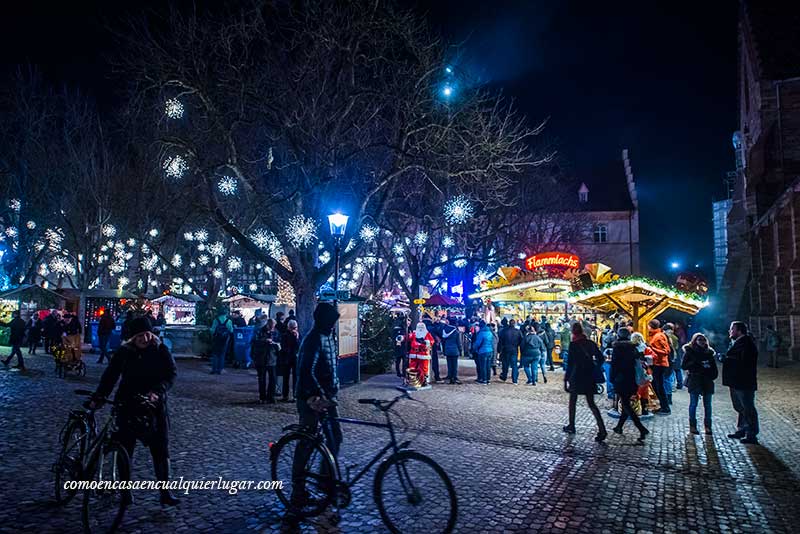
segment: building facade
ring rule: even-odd
[[[726,315],[721,321],[747,317],[755,336],[761,339],[767,326],[775,327],[784,341],[780,351],[782,357],[800,358],[800,29],[800,5],[796,3],[773,3],[746,0],[741,3],[739,30],[739,107],[740,125],[734,141],[741,167],[737,173],[728,221],[728,262],[721,287]]]

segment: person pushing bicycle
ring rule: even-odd
[[[296,401],[300,424],[315,433],[322,422],[326,441],[333,455],[337,457],[342,441],[342,431],[338,420],[337,401],[339,386],[333,331],[339,316],[336,306],[327,302],[320,302],[313,313],[314,323],[313,327],[303,340],[298,353],[297,370]],[[300,466],[293,470],[294,474],[301,472],[310,452],[299,446],[295,453],[294,466]],[[298,491],[292,495],[292,501],[302,501],[304,489],[303,481],[299,479],[293,487]]]
[[[167,406],[167,392],[172,386],[177,375],[176,364],[169,350],[151,331],[151,325],[146,318],[140,317],[130,321],[128,332],[129,339],[114,352],[90,403],[92,410],[102,404],[101,398],[108,398],[119,380],[115,401],[121,403],[117,418],[118,431],[113,437],[126,449],[131,459],[137,439],[149,447],[153,460],[155,474],[158,481],[168,481],[170,469],[168,443],[169,420]],[[172,506],[180,502],[167,488],[159,491],[161,505]],[[148,402],[140,402],[143,395]],[[129,492],[126,497],[132,502]]]

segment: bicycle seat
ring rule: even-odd
[[[295,431],[304,431],[308,430],[307,428],[300,424],[291,424],[282,428],[283,433],[284,432]]]

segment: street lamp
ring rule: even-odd
[[[335,261],[334,286],[334,302],[338,302],[339,267],[339,265],[341,246],[341,241],[345,234],[348,218],[348,216],[340,213],[336,213],[328,215],[329,226],[331,235],[334,239]]]

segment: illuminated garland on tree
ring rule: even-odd
[[[279,277],[278,276],[277,281],[278,288],[275,303],[279,305],[295,306],[296,299],[294,290],[290,283]],[[281,265],[291,271],[291,267],[287,256],[283,256],[279,262]]]
[[[708,300],[697,294],[681,291],[660,281],[642,277],[626,277],[601,285],[586,289],[570,292],[567,297],[570,302],[574,302],[597,296],[611,292],[615,289],[624,289],[628,287],[638,287],[642,289],[656,293],[663,294],[667,296],[702,308],[708,304]]]

